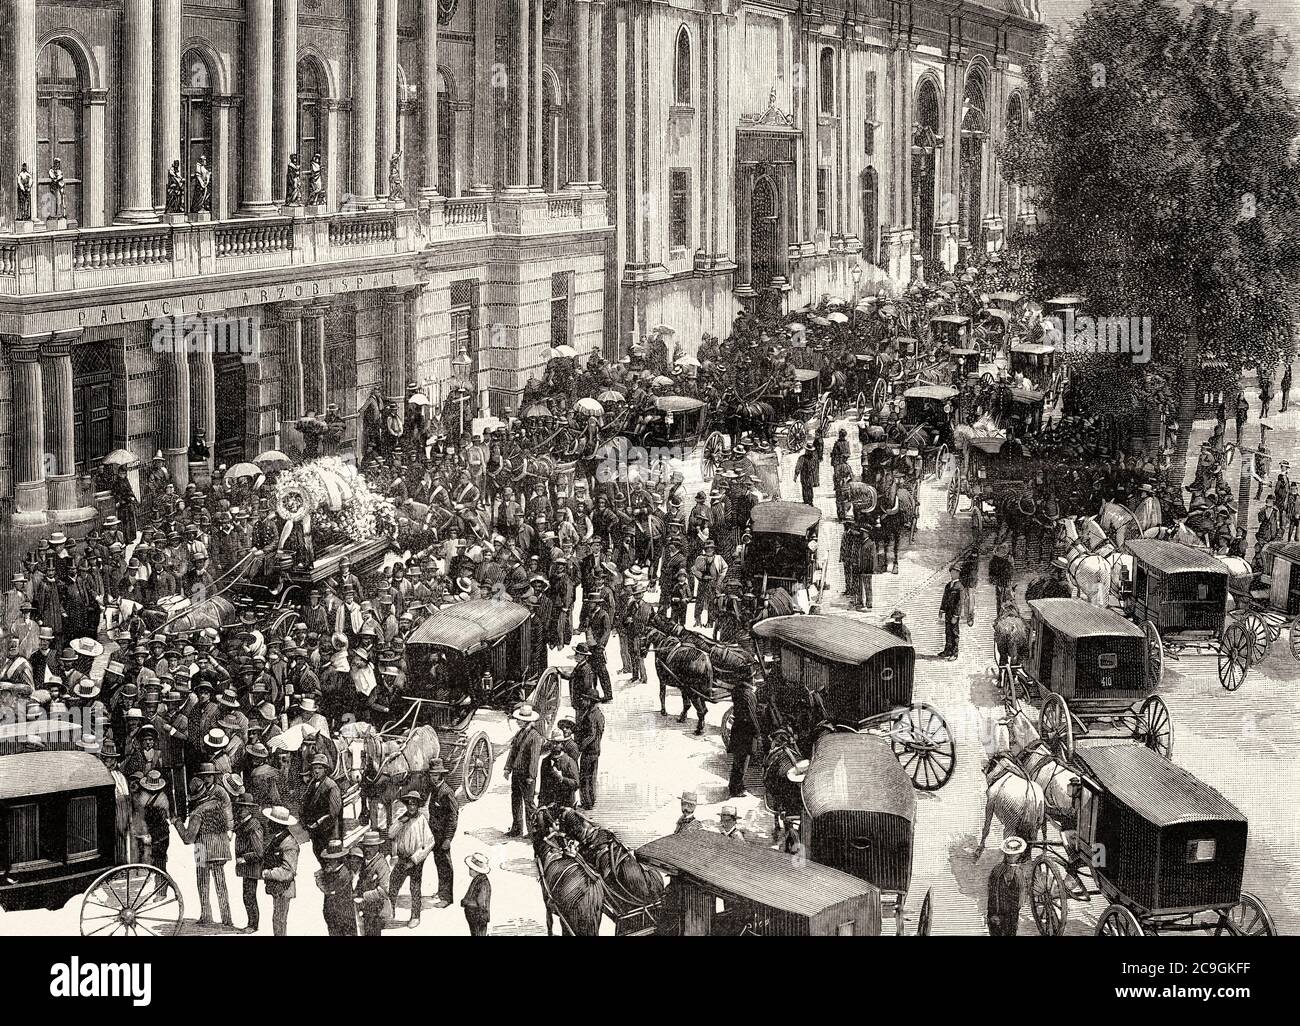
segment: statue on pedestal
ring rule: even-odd
[[[174,160],[169,169],[166,190],[166,205],[165,212],[169,214],[183,214],[185,210],[185,180],[181,168],[179,160]]]
[[[399,151],[391,156],[388,177],[388,197],[390,201],[403,201],[405,197],[400,165],[402,153]]]
[[[65,184],[64,173],[61,166],[61,159],[56,157],[53,161],[47,177],[51,201],[51,218],[60,219],[66,217],[65,197],[64,192]]]
[[[308,182],[309,202],[315,206],[323,206],[327,203],[323,167],[320,153],[315,153],[312,158]]]
[[[291,207],[300,206],[302,202],[301,189],[302,170],[298,153],[294,153],[289,156],[286,172],[285,191],[285,205]]]
[[[31,201],[33,180],[27,164],[23,163],[17,178],[17,196],[16,221],[30,221],[32,217],[32,206]]]
[[[191,175],[192,188],[191,203],[191,213],[211,212],[211,190],[212,172],[208,166],[206,156],[200,155]]]

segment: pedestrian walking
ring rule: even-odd
[[[589,810],[596,806],[596,784],[605,724],[603,712],[597,704],[588,701],[578,710],[575,737],[579,752],[579,791],[581,808]]]
[[[951,576],[945,587],[940,607],[940,618],[945,628],[945,644],[940,656],[956,661],[958,657],[961,618],[965,616],[969,626],[974,624],[974,614],[969,591],[961,579],[962,569],[960,565],[954,565],[950,568]]]
[[[1245,394],[1239,394],[1235,410],[1236,438],[1238,446],[1242,443],[1242,432],[1248,418],[1249,409]]]
[[[750,759],[761,734],[756,696],[750,682],[741,678],[733,690],[733,720],[726,750],[732,755],[732,765],[729,780],[729,797],[737,798],[746,796],[745,777]]]
[[[855,548],[856,562],[854,578],[855,588],[853,597],[854,607],[860,610],[873,608],[873,578],[877,569],[876,563],[877,553],[875,537],[867,529],[860,529],[858,543]]]
[[[354,901],[353,864],[357,856],[353,850],[346,847],[341,839],[332,839],[320,856],[321,864],[315,875],[315,881],[323,896],[323,915],[329,936],[357,936],[357,907]]]
[[[540,766],[538,804],[543,807],[551,805],[570,808],[576,805],[575,794],[579,784],[579,768],[563,750],[564,734],[557,729],[553,729],[548,740],[548,751]]]
[[[1281,380],[1280,387],[1280,412],[1286,412],[1289,404],[1289,398],[1292,385],[1292,369],[1289,361],[1284,369]]]
[[[185,844],[195,845],[194,859],[200,906],[200,924],[213,925],[210,899],[211,889],[215,888],[222,925],[233,927],[224,865],[231,859],[231,833],[234,825],[230,799],[225,789],[216,781],[217,771],[211,763],[201,763],[189,786],[189,816],[185,821],[175,820],[175,827]]]
[[[440,758],[434,758],[427,771],[432,787],[429,799],[429,825],[434,838],[433,855],[437,877],[438,892],[434,904],[435,909],[449,906],[453,899],[454,874],[450,854],[452,841],[457,831],[459,812],[459,801],[454,790],[446,783],[446,768]]]
[[[376,830],[368,830],[363,837],[361,843],[364,854],[364,860],[356,881],[354,898],[363,936],[376,937],[381,935],[384,923],[392,918],[393,910],[390,895],[391,870],[387,856],[384,851],[385,837]]]
[[[290,830],[299,822],[285,807],[272,807],[261,810],[267,825],[266,845],[263,852],[261,877],[272,900],[273,932],[275,936],[286,936],[291,899],[296,896],[296,877],[300,846]]]
[[[805,444],[804,452],[799,456],[794,469],[794,479],[801,486],[802,500],[807,505],[814,505],[814,490],[819,482],[819,461],[816,454],[814,443],[810,441]]]
[[[234,838],[235,876],[241,880],[242,901],[246,914],[245,933],[256,933],[260,924],[258,886],[262,879],[263,859],[265,848],[265,833],[257,802],[246,792],[232,802],[236,822]]]
[[[504,767],[505,774],[511,783],[512,824],[506,833],[506,837],[522,837],[531,835],[537,810],[536,792],[537,776],[544,742],[536,725],[540,716],[529,703],[523,703],[511,713],[519,728],[511,741]]]
[[[995,547],[990,558],[988,571],[989,581],[995,588],[996,604],[996,615],[1001,617],[1004,605],[1014,602],[1013,582],[1015,569],[1011,553],[1011,546],[1004,542]]]
[[[1020,837],[1012,836],[1005,839],[1001,847],[1003,858],[994,868],[988,877],[986,916],[990,936],[1016,936],[1018,929],[1019,910],[1021,902],[1021,883],[1017,864],[1028,846]]]
[[[405,811],[387,829],[394,861],[390,875],[389,896],[390,903],[395,910],[402,885],[410,880],[410,916],[407,926],[413,929],[420,924],[422,907],[422,881],[424,862],[433,849],[435,841],[423,808],[423,795],[416,789],[411,789],[401,796]]]
[[[469,887],[461,903],[472,936],[487,936],[490,920],[491,886],[489,878],[490,864],[488,857],[480,852],[475,852],[464,859],[471,876]]]

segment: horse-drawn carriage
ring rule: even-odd
[[[1288,649],[1293,659],[1300,660],[1300,542],[1270,542],[1263,547],[1264,570],[1259,574],[1235,575],[1229,578],[1229,590],[1234,606],[1233,621],[1245,630],[1250,640],[1249,658],[1252,665],[1264,657],[1270,647],[1286,629],[1288,637]]]
[[[1069,815],[1057,818],[1061,840],[1030,842],[1037,853],[1030,872],[1030,907],[1040,934],[1058,936],[1065,932],[1070,900],[1088,902],[1096,895],[1108,902],[1095,927],[1096,936],[1134,936],[1202,932],[1218,936],[1273,936],[1277,932],[1266,908],[1256,897],[1242,890],[1248,831],[1247,819],[1222,794],[1152,750],[1135,745],[1105,745],[1078,751],[1070,767],[1077,781]]]
[[[657,934],[676,936],[879,936],[881,920],[880,893],[876,887],[844,872],[755,845],[740,843],[708,831],[690,831],[653,840],[637,850],[637,859],[671,877],[658,916]]]
[[[0,908],[10,911],[38,908],[59,909],[75,894],[83,894],[78,922],[83,936],[174,936],[183,919],[183,900],[174,879],[152,865],[131,863],[116,833],[117,799],[114,778],[96,755],[75,749],[76,725],[70,721],[50,720],[0,725],[0,881]],[[19,736],[25,744],[32,734],[41,739],[42,750],[14,751]]]
[[[708,424],[708,408],[702,400],[686,396],[672,395],[661,395],[653,397],[649,406],[629,428],[629,436],[634,443],[648,449],[680,448],[686,450],[692,449],[703,440]]]
[[[749,528],[751,538],[745,554],[744,577],[753,582],[755,593],[762,595],[772,588],[783,587],[793,594],[811,588],[818,561],[817,536],[822,513],[815,507],[796,502],[772,500],[756,503],[751,510]]]
[[[949,349],[961,348],[968,336],[971,322],[968,316],[953,313],[935,316],[929,320],[932,337],[936,344],[944,346]]]
[[[1185,650],[1208,652],[1216,657],[1220,683],[1226,690],[1235,691],[1243,684],[1249,667],[1255,658],[1251,646],[1262,643],[1264,650],[1277,635],[1269,635],[1270,625],[1261,612],[1249,613],[1240,618],[1228,618],[1229,583],[1232,576],[1229,566],[1209,551],[1175,542],[1141,538],[1127,541],[1125,550],[1133,559],[1132,582],[1119,590],[1122,607],[1142,629],[1147,641],[1148,673],[1158,680],[1166,653],[1173,659]],[[1253,631],[1260,629],[1261,639]]]
[[[1009,353],[1009,367],[1012,377],[1022,373],[1034,388],[1054,396],[1059,392],[1059,359],[1055,345],[1041,343],[1017,343],[1010,346]]]
[[[1134,740],[1167,757],[1173,748],[1173,726],[1166,703],[1154,692],[1159,684],[1159,660],[1152,661],[1150,636],[1115,611],[1072,597],[1030,600],[1031,617],[1027,624],[1017,612],[1005,613],[995,626],[1001,686],[1010,711],[1017,712],[1021,699],[1040,706],[1038,734],[1065,761],[1074,754],[1076,739],[1119,738]]]
[[[911,387],[904,392],[902,422],[905,432],[905,443],[920,453],[922,460],[922,476],[931,473],[940,477],[953,441],[953,430],[959,416],[957,402],[958,390],[949,386],[936,384],[923,384]]]

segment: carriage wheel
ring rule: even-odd
[[[1133,739],[1142,743],[1148,748],[1167,759],[1171,757],[1174,740],[1174,735],[1171,716],[1164,700],[1158,696],[1152,695],[1143,702],[1137,714],[1133,732]]]
[[[1114,904],[1108,907],[1099,921],[1094,936],[1135,937],[1145,936],[1140,922],[1132,911],[1125,906]]]
[[[131,864],[109,870],[97,878],[83,896],[80,913],[80,931],[82,936],[175,936],[183,920],[184,907],[183,899],[174,881],[165,873],[151,865]]]
[[[980,380],[985,387],[993,385],[995,380],[993,374],[989,372],[986,372],[981,375]]]
[[[787,451],[793,454],[801,452],[805,445],[807,436],[806,431],[806,427],[801,424],[791,424],[787,430],[786,443]]]
[[[958,479],[955,474],[947,491],[947,509],[950,517],[955,517],[959,509],[960,495],[960,488]]]
[[[1300,617],[1297,618],[1291,622],[1288,633],[1289,649],[1293,659],[1300,661]]]
[[[1247,667],[1253,666],[1265,657],[1272,642],[1275,638],[1269,625],[1265,619],[1256,612],[1248,612],[1239,618],[1238,622],[1245,632],[1249,641]]]
[[[725,439],[720,431],[714,430],[706,437],[703,448],[701,460],[701,475],[706,482],[712,480],[717,464],[719,455],[725,450]]]
[[[724,713],[722,718],[720,730],[724,750],[729,746],[732,728],[734,721],[734,707],[729,707]]]
[[[1046,936],[1061,936],[1064,932],[1068,916],[1068,893],[1064,873],[1056,857],[1044,854],[1037,857],[1032,865],[1030,902],[1033,917],[1040,934]]]
[[[890,731],[891,746],[896,757],[912,779],[914,787],[923,791],[935,791],[943,787],[951,777],[956,763],[955,743],[946,721],[936,709],[923,703],[917,703],[897,714]]]
[[[916,936],[929,936],[931,931],[932,917],[932,890],[928,890],[922,905],[917,925]]]
[[[1245,680],[1249,664],[1250,637],[1240,623],[1233,623],[1225,630],[1219,646],[1218,655],[1218,673],[1221,686],[1226,690],[1234,692],[1240,688]]]
[[[1052,750],[1060,763],[1068,765],[1074,753],[1074,744],[1072,718],[1066,702],[1058,693],[1048,693],[1041,706],[1038,730],[1040,735]]]
[[[558,715],[560,703],[560,675],[558,669],[550,667],[542,672],[531,695],[531,704],[540,713],[539,727],[545,735],[551,730]]]
[[[1151,621],[1145,621],[1142,626],[1143,633],[1145,638],[1146,672],[1146,683],[1148,688],[1155,688],[1161,683],[1163,670],[1163,643],[1157,628]]]
[[[493,748],[490,740],[483,731],[479,730],[470,735],[460,762],[450,775],[449,783],[454,791],[459,786],[467,801],[476,801],[484,795],[489,787],[494,756]]]
[[[937,480],[942,479],[943,474],[949,453],[949,450],[946,444],[941,443],[935,455],[935,476]]]
[[[878,405],[883,401],[887,392],[887,384],[884,377],[879,377],[872,391],[872,398],[873,406]]]
[[[1227,934],[1237,936],[1277,936],[1276,928],[1264,904],[1256,896],[1242,890],[1240,902],[1226,913],[1221,913],[1220,921],[1215,930],[1215,937]]]

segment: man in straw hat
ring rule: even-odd
[[[698,794],[694,791],[683,791],[680,800],[681,815],[677,819],[673,832],[676,834],[705,829],[703,825],[696,817],[695,813],[698,806]]]
[[[721,834],[727,839],[737,843],[743,844],[748,843],[743,831],[739,826],[737,809],[730,805],[723,805],[719,813],[719,826]]]
[[[543,806],[554,805],[571,809],[577,804],[576,793],[579,782],[579,767],[563,750],[565,738],[563,733],[558,727],[552,729],[548,739],[548,753],[541,763],[540,778],[539,804]]]
[[[360,841],[365,856],[354,887],[354,898],[363,936],[380,936],[384,922],[392,918],[393,911],[390,894],[390,883],[391,873],[388,858],[384,851],[385,838],[378,830],[368,830]]]
[[[1017,835],[1005,838],[1001,847],[1003,858],[993,869],[988,879],[986,918],[990,936],[1016,936],[1021,898],[1021,883],[1017,864],[1027,850],[1027,843]]]
[[[414,928],[419,925],[422,909],[422,880],[425,861],[436,843],[423,809],[423,797],[418,789],[412,788],[400,796],[404,806],[404,812],[390,824],[387,832],[394,860],[390,877],[389,892],[390,903],[395,909],[402,885],[410,879],[410,918],[407,927]]]
[[[472,936],[487,936],[490,919],[491,885],[488,876],[490,872],[490,861],[483,852],[474,852],[464,860],[471,873],[470,884],[461,903]]]
[[[505,775],[511,780],[511,798],[512,824],[506,833],[506,837],[524,837],[531,832],[537,809],[536,787],[544,740],[537,726],[540,716],[531,704],[523,703],[512,712],[511,718],[520,726],[511,741],[504,767]]]
[[[323,914],[329,936],[357,936],[357,908],[354,898],[354,859],[359,858],[354,850],[345,846],[343,840],[333,839],[319,857],[321,864],[315,876],[315,881],[323,896]]]
[[[262,815],[267,824],[267,837],[262,859],[261,877],[273,902],[273,930],[275,936],[286,936],[290,903],[296,892],[295,882],[299,855],[299,846],[290,829],[299,822],[283,805],[262,809]]]

